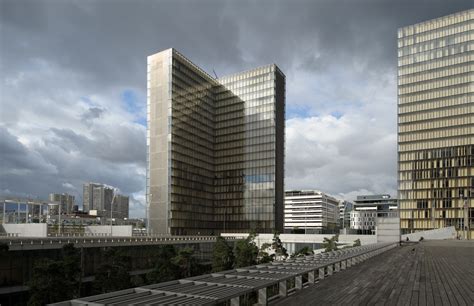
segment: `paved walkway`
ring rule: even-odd
[[[447,240],[443,241],[425,241],[420,243],[396,248],[332,276],[287,298],[275,301],[275,305],[389,305],[474,305],[474,241],[466,241]]]

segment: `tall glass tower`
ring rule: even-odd
[[[283,213],[285,76],[276,65],[270,65],[218,79],[210,76],[174,49],[169,49],[148,57],[147,144],[148,148],[147,193],[149,227],[152,233],[181,235],[200,234],[215,234],[221,232],[242,232],[252,230],[259,232],[283,231]]]
[[[474,215],[474,11],[473,9],[401,28],[398,32],[398,172],[401,228],[403,233],[452,226],[468,235],[472,235]]]

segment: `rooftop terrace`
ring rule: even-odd
[[[438,241],[425,241],[420,243],[407,245],[389,250],[383,254],[373,258],[314,285],[307,289],[299,291],[289,297],[275,301],[274,305],[306,305],[310,303],[316,303],[322,305],[463,305],[474,305],[474,241],[442,240]]]

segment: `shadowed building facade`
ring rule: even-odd
[[[151,233],[183,235],[200,234],[215,234],[221,232],[240,232],[252,230],[259,232],[283,231],[283,213],[285,76],[275,64],[217,79],[210,76],[174,49],[169,49],[148,57],[147,138],[147,186],[148,220]]]
[[[402,233],[452,226],[459,230],[467,230],[474,220],[474,201],[473,197],[474,179],[474,10],[469,10],[398,29],[398,169],[400,216]]]

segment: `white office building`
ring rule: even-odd
[[[336,228],[339,221],[339,200],[322,192],[313,190],[293,190],[285,192],[284,225],[286,232],[293,231],[293,232],[318,233],[327,230],[333,230]]]

